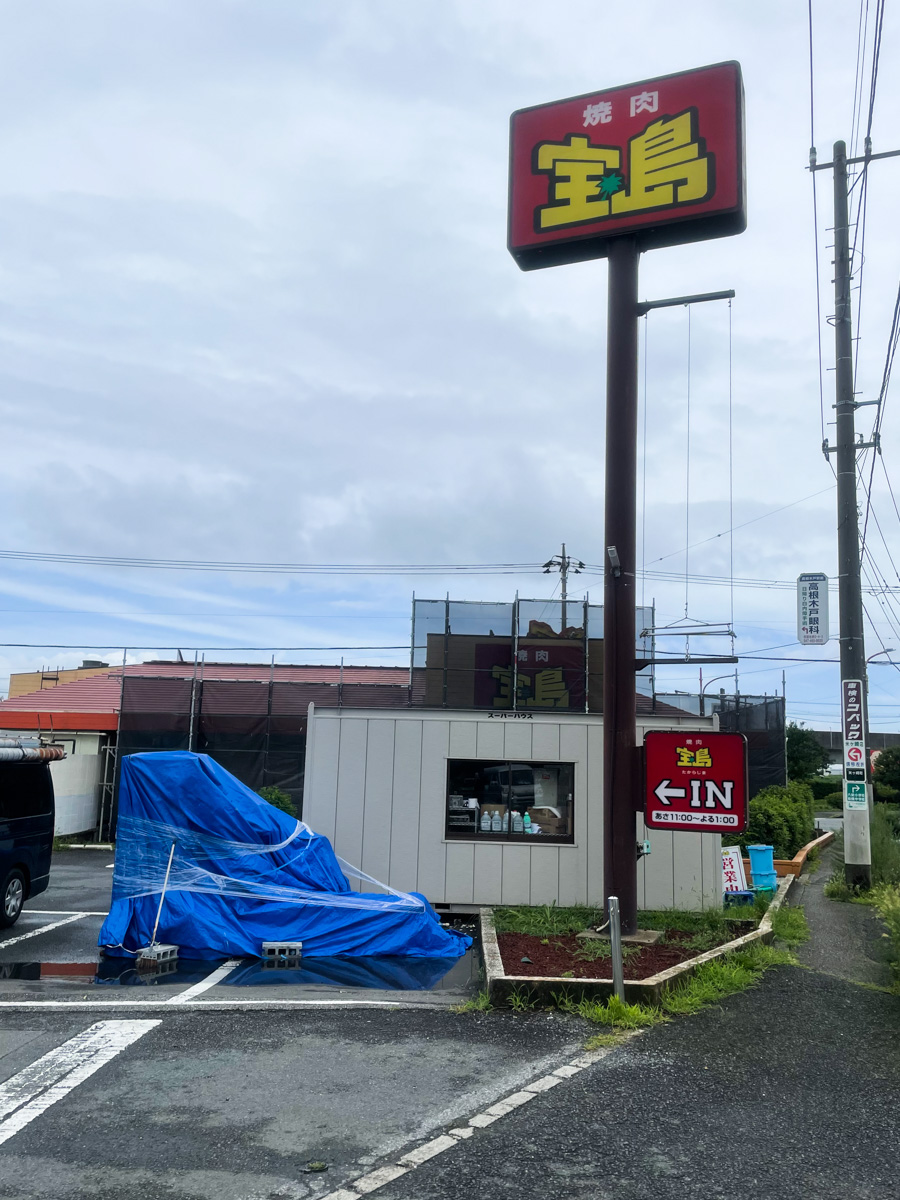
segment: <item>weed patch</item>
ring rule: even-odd
[[[772,919],[772,929],[776,938],[790,946],[795,946],[809,940],[810,930],[802,907],[788,907],[782,906],[774,915]]]
[[[650,1027],[665,1019],[657,1008],[636,1004],[629,1004],[620,1000],[615,996],[611,996],[606,1000],[597,1000],[586,997],[576,1000],[565,994],[556,993],[553,997],[557,1007],[562,1011],[579,1016],[594,1023],[621,1029],[637,1029]]]
[[[667,992],[662,1001],[663,1010],[674,1015],[686,1015],[718,1002],[725,997],[747,989],[757,982],[768,967],[779,965],[794,965],[796,960],[790,952],[777,950],[758,942],[724,958],[703,964],[683,985]]]
[[[492,1010],[492,1006],[489,995],[487,991],[480,991],[477,995],[457,1005],[452,1006],[451,1011],[457,1013],[480,1012],[487,1012]]]
[[[534,935],[541,937],[572,934],[602,923],[606,919],[601,909],[588,906],[560,907],[553,905],[542,906],[498,907],[493,910],[494,925],[497,933],[507,932]]]
[[[584,1044],[584,1050],[591,1051],[606,1048],[611,1048],[620,1045],[625,1039],[622,1032],[600,1033],[594,1035],[587,1039]]]
[[[507,1000],[508,1006],[515,1012],[520,1012],[529,1011],[537,1007],[537,998],[533,988],[521,986],[516,986],[510,993]]]

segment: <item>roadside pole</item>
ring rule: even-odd
[[[636,480],[638,363],[638,274],[639,252],[635,238],[619,238],[610,244],[608,287],[605,502],[603,717],[604,770],[603,787],[605,838],[605,893],[618,897],[622,932],[630,935],[637,929],[637,861],[636,806],[639,795],[636,754],[635,614],[636,610]]]
[[[851,288],[852,268],[850,258],[846,144],[841,141],[834,144],[833,169],[834,198],[836,397],[836,457],[838,524],[840,653],[842,697],[846,694],[848,681],[859,681],[857,692],[862,707],[863,775],[866,798],[871,792],[868,738],[865,647],[860,572],[856,446],[851,311]],[[848,885],[868,888],[871,884],[870,804],[854,803],[844,762],[844,846],[845,874]],[[846,744],[847,726],[845,713],[844,738]]]

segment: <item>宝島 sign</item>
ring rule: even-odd
[[[723,892],[747,891],[747,886],[742,857],[741,849],[737,846],[722,847]]]
[[[641,250],[740,233],[746,228],[744,166],[743,87],[739,63],[725,63],[519,110],[511,116],[509,250],[523,270],[606,256],[611,237],[636,234]]]
[[[698,832],[741,832],[747,825],[747,745],[745,737],[740,734],[693,731],[663,732],[647,732],[644,741],[645,773],[645,804],[644,823],[648,828],[686,830]]]
[[[806,573],[799,576],[797,582],[797,638],[800,643],[806,645],[825,645],[829,639],[828,594],[828,577],[821,573]]]
[[[842,706],[844,757],[844,780],[866,783],[865,749],[863,723],[863,686],[860,680],[842,680]]]

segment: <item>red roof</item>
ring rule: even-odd
[[[109,672],[43,689],[0,702],[0,728],[34,728],[36,724],[49,728],[51,721],[54,729],[116,730],[122,683],[122,668]],[[254,664],[198,663],[196,667],[197,677],[206,680],[237,680],[266,683],[271,679],[282,682],[406,685],[409,680],[409,668],[357,666],[306,666]],[[154,662],[125,666],[126,676],[191,679],[195,674],[194,662]],[[47,714],[46,720],[33,718],[35,714]]]

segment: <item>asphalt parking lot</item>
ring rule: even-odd
[[[475,951],[455,963],[430,960],[378,960],[304,959],[299,969],[273,970],[255,960],[206,962],[180,960],[175,971],[137,972],[130,958],[98,958],[97,939],[110,901],[113,855],[110,851],[88,849],[60,851],[54,856],[49,889],[28,903],[14,928],[0,931],[0,1008],[18,1004],[90,1007],[111,1005],[212,1004],[234,1007],[289,1005],[381,1006],[399,1004],[442,1008],[458,1004],[477,991],[481,981],[479,957]]]

